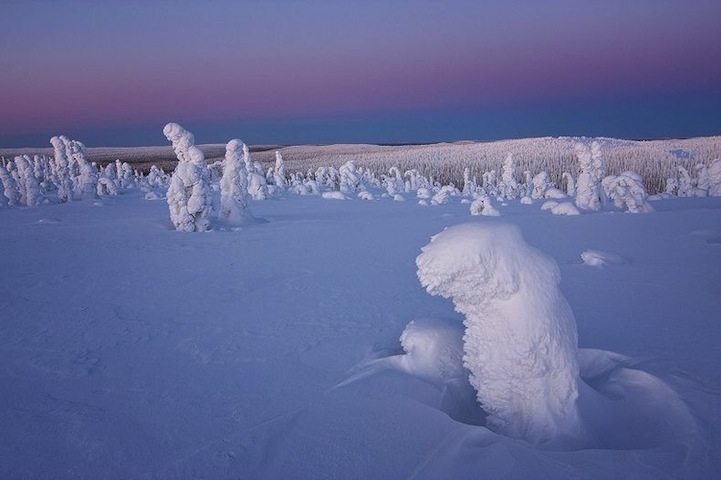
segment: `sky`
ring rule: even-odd
[[[576,135],[628,138],[675,138],[721,134],[721,0],[307,0],[209,1],[1,0],[0,13],[0,147],[47,146],[50,136],[64,134],[92,146],[166,145],[161,127],[172,120],[194,132],[197,143],[221,143],[237,137],[250,144],[353,143],[405,143]]]

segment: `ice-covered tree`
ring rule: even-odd
[[[677,193],[679,197],[688,197],[693,196],[694,192],[694,187],[693,182],[689,173],[687,169],[680,165],[677,167],[678,173],[678,184]]]
[[[646,200],[648,196],[641,177],[637,173],[628,171],[616,176],[608,176],[603,180],[602,184],[606,194],[614,203],[617,208],[625,208],[631,213],[648,213],[653,211],[652,207]]]
[[[488,415],[488,425],[500,433],[536,444],[541,444],[566,435],[577,435],[580,428],[576,403],[579,393],[579,373],[576,324],[570,307],[559,289],[560,273],[554,261],[525,243],[517,226],[489,223],[474,223],[455,226],[435,235],[416,260],[420,282],[430,294],[452,299],[456,310],[464,316],[464,364],[470,373],[470,382],[477,392],[477,399]]]
[[[715,159],[710,166],[708,170],[709,180],[709,196],[721,196],[721,159]]]
[[[361,174],[356,167],[354,161],[348,161],[339,168],[339,174],[340,178],[339,183],[339,191],[345,195],[354,195],[355,192],[359,187],[361,183]]]
[[[28,206],[37,206],[42,204],[45,199],[42,193],[39,180],[35,175],[34,165],[32,159],[27,155],[23,155],[15,157],[15,164],[17,168],[19,179],[18,186],[20,191],[21,203]]]
[[[277,190],[284,190],[286,183],[286,178],[285,174],[284,161],[280,151],[275,151],[275,160],[276,158],[273,174],[274,185],[275,185]]]
[[[167,139],[172,142],[173,149],[179,161],[171,178],[167,196],[171,219],[177,230],[189,232],[210,230],[210,220],[212,213],[212,199],[210,186],[207,176],[207,166],[203,152],[194,143],[194,138],[192,134],[176,123],[169,123],[164,127],[163,132]]]
[[[695,166],[696,174],[696,187],[694,192],[694,196],[700,197],[704,197],[709,195],[709,191],[711,186],[711,179],[708,168],[703,164],[699,164]]]
[[[250,151],[247,145],[243,144],[243,160],[247,174],[248,188],[248,192],[252,199],[257,200],[265,200],[269,198],[269,193],[266,178],[257,167],[257,164],[252,159]]]
[[[3,195],[6,200],[4,203],[10,206],[14,206],[21,205],[21,195],[19,187],[16,181],[9,172],[7,167],[11,166],[11,162],[9,162],[5,165],[0,165],[0,181],[3,187]]]
[[[578,159],[580,172],[576,184],[576,206],[581,209],[595,211],[600,210],[603,206],[604,194],[602,189],[601,182],[605,175],[605,166],[599,142],[594,141],[590,148],[586,143],[576,143],[575,148],[576,155]]]
[[[473,179],[471,176],[470,168],[466,167],[464,168],[463,177],[464,180],[462,194],[465,196],[471,196],[475,194],[477,189],[477,184],[474,177]]]
[[[227,143],[225,157],[222,166],[223,173],[220,184],[221,196],[221,204],[220,217],[232,223],[241,224],[245,223],[249,215],[249,196],[247,190],[247,174],[243,157],[244,145],[242,141],[238,139],[233,139]]]
[[[73,199],[73,194],[72,181],[70,172],[69,159],[70,153],[65,146],[69,143],[67,138],[63,136],[54,136],[49,140],[54,150],[54,160],[51,168],[53,181],[57,188],[57,196],[59,202],[66,202]]]
[[[564,172],[562,175],[562,179],[566,181],[566,194],[570,197],[575,197],[576,193],[576,190],[574,178],[570,173]]]
[[[546,193],[549,189],[554,188],[553,182],[551,181],[549,176],[546,171],[542,171],[533,177],[532,184],[531,199],[538,199],[545,198]]]
[[[504,199],[513,199],[517,197],[519,187],[515,177],[515,161],[512,153],[509,153],[504,161],[502,170],[501,181],[499,186],[500,194]]]

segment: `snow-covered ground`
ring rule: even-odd
[[[173,230],[165,200],[146,201],[139,190],[113,197],[45,206],[0,209],[0,478],[600,478],[720,478],[721,469],[721,197],[677,198],[652,202],[655,211],[641,216],[609,211],[564,217],[541,210],[542,199],[523,206],[518,199],[494,204],[501,217],[475,216],[456,198],[443,205],[423,207],[414,201],[334,201],[315,196],[284,196],[252,204],[253,215],[269,220],[234,231],[183,233]],[[458,377],[463,319],[449,299],[429,295],[418,281],[416,259],[434,234],[461,223],[517,225],[525,241],[559,265],[561,293],[571,307],[577,325],[581,381],[581,418],[593,426],[592,433],[550,444],[534,444],[490,430],[469,384],[443,382]]]

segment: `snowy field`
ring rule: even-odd
[[[720,478],[721,466],[721,197],[663,199],[652,202],[655,212],[641,215],[605,211],[565,217],[541,210],[542,199],[525,206],[518,199],[495,204],[501,217],[470,216],[468,204],[455,197],[440,206],[420,206],[412,195],[404,203],[386,198],[340,201],[286,194],[250,203],[254,216],[268,220],[236,231],[178,232],[170,223],[166,200],[148,200],[135,188],[115,196],[35,207],[0,208],[0,478],[305,478],[309,479],[476,478]],[[418,280],[416,259],[434,234],[463,223],[478,225],[512,224],[518,226],[526,242],[559,265],[561,297],[568,301],[577,325],[581,382],[580,415],[585,431],[546,445],[512,437],[488,422],[464,373],[457,377],[463,320],[450,299],[430,295]],[[523,431],[525,420],[511,417]]]

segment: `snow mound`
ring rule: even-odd
[[[49,224],[55,224],[62,223],[62,220],[52,217],[45,217],[47,218],[42,218],[37,221],[37,223],[42,225]]]
[[[347,198],[342,192],[338,191],[331,191],[329,192],[325,192],[321,195],[323,199],[336,200],[346,200]]]
[[[596,250],[586,250],[581,253],[581,258],[584,265],[596,267],[603,267],[610,264],[613,265],[617,265],[626,263],[625,259],[619,255],[613,253]]]
[[[576,215],[580,215],[580,212],[573,203],[569,202],[563,202],[556,205],[550,209],[552,214],[557,215],[570,215],[568,216]]]
[[[558,202],[554,200],[548,200],[541,205],[541,210],[551,210],[559,205],[559,202]]]
[[[393,200],[395,201],[399,201],[401,202],[405,201],[405,197],[402,197],[404,196],[400,194],[396,194],[393,196]]]
[[[528,196],[525,196],[520,199],[520,203],[524,205],[531,205],[533,204],[533,200],[532,198]]]

